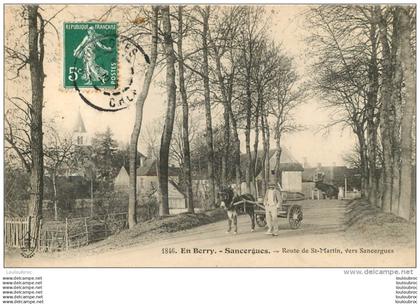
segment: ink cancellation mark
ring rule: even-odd
[[[74,88],[83,102],[96,110],[106,112],[114,112],[122,110],[126,108],[136,100],[137,92],[133,85],[134,74],[139,72],[139,60],[136,59],[138,53],[142,54],[145,63],[150,64],[149,56],[144,51],[138,42],[128,37],[118,35],[116,23],[65,23],[65,82],[65,88]],[[79,31],[77,37],[72,39],[66,37],[72,36],[75,31]],[[122,71],[118,60],[123,60],[123,63],[124,71]],[[123,79],[117,74],[123,72],[126,77]],[[85,35],[81,32],[85,30]],[[70,31],[67,35],[66,31]]]

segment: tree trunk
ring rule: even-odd
[[[396,215],[400,214],[399,213],[399,207],[400,185],[400,154],[399,152],[395,152],[393,156],[392,177],[392,183],[391,202],[392,200],[391,212]]]
[[[53,188],[53,194],[54,212],[54,220],[56,221],[58,220],[58,216],[57,199],[57,191],[56,178],[56,174],[54,171],[51,175],[52,182]]]
[[[245,175],[247,188],[247,189],[248,194],[251,190],[251,185],[252,167],[253,169],[252,163],[252,159],[250,143],[251,123],[251,109],[252,103],[251,94],[250,83],[247,79],[247,86],[246,90],[247,94],[246,111],[246,116],[245,137],[246,145],[247,163]]]
[[[379,29],[380,27],[379,35],[382,47],[383,61],[383,72],[382,74],[383,78],[381,92],[381,96],[382,102],[380,111],[381,131],[383,154],[383,181],[382,210],[385,212],[391,212],[392,200],[392,144],[390,130],[392,126],[390,108],[392,89],[392,65],[389,44],[387,38],[387,26],[385,18],[381,15],[380,16]]]
[[[228,167],[230,147],[230,123],[229,114],[228,110],[226,106],[224,106],[224,111],[223,115],[224,119],[224,147],[222,157],[221,180],[223,185],[225,185],[229,184],[229,176]]]
[[[255,126],[254,131],[255,135],[254,142],[254,154],[252,160],[252,173],[251,178],[252,188],[252,192],[256,197],[258,193],[256,182],[256,176],[258,161],[258,156],[259,136],[259,129],[260,109],[260,100],[259,100],[256,107],[255,120]]]
[[[143,109],[148,93],[156,64],[157,55],[158,31],[158,13],[159,9],[157,7],[153,7],[152,34],[152,41],[150,63],[147,69],[143,83],[143,88],[141,94],[138,96],[136,104],[136,113],[134,126],[131,134],[129,148],[129,193],[128,216],[128,222],[129,228],[133,228],[137,222],[136,209],[138,193],[137,192],[137,151],[138,141],[141,129],[143,114]]]
[[[32,241],[36,239],[38,235],[40,221],[42,217],[43,187],[44,183],[43,178],[44,174],[43,155],[43,139],[42,116],[44,89],[44,69],[43,65],[44,55],[44,22],[38,10],[38,5],[27,5],[28,15],[29,60],[31,84],[31,94],[32,99],[30,115],[31,115],[30,126],[30,134],[31,140],[30,144],[32,163],[30,178],[30,186],[31,190],[29,208],[29,214],[32,218],[31,229],[31,235]],[[39,19],[41,24],[37,24]]]
[[[359,147],[359,153],[361,161],[361,196],[362,198],[366,197],[366,195],[368,187],[368,164],[366,152],[366,146],[363,129],[360,128],[356,130],[356,134],[358,139]]]
[[[228,182],[228,166],[230,146],[230,120],[229,115],[228,98],[231,98],[231,91],[227,92],[232,88],[226,88],[222,72],[221,56],[217,47],[214,42],[215,41],[210,40],[211,45],[214,52],[214,57],[215,57],[217,77],[223,101],[224,113],[223,112],[224,125],[223,146],[223,150],[221,164],[221,183],[226,186]]]
[[[94,174],[93,170],[91,170],[90,183],[90,196],[91,200],[90,209],[90,214],[91,218],[93,216],[94,204],[94,177],[93,173]]]
[[[194,213],[193,194],[192,186],[191,169],[190,151],[189,138],[189,107],[187,97],[187,93],[185,87],[184,70],[183,47],[183,7],[179,5],[178,12],[178,28],[179,36],[177,44],[178,52],[179,85],[180,92],[182,105],[183,129],[182,137],[183,143],[183,159],[184,157],[183,166],[184,180],[186,187],[185,192],[186,203],[188,208],[188,212]]]
[[[401,182],[399,212],[400,216],[408,220],[410,217],[410,209],[412,197],[412,183],[414,183],[412,176],[413,139],[414,130],[413,129],[414,121],[413,117],[415,112],[416,100],[415,62],[415,54],[411,51],[410,38],[411,31],[408,8],[406,7],[402,7],[400,16],[401,36],[401,60],[406,89],[407,98],[403,110],[401,126]]]
[[[263,152],[263,164],[261,173],[263,178],[262,193],[263,194],[265,193],[268,186],[270,175],[270,157],[269,159],[270,151],[270,137],[269,126],[267,120],[267,115],[263,112],[262,111],[262,115],[261,124],[262,122],[261,130],[262,128],[263,147],[264,151]]]
[[[368,157],[369,177],[368,186],[369,184],[368,200],[372,206],[377,206],[378,191],[377,187],[378,181],[377,170],[376,166],[377,160],[377,140],[378,118],[375,119],[376,113],[379,85],[378,77],[377,46],[377,26],[375,22],[371,22],[370,27],[370,33],[371,53],[368,76],[369,80],[369,88],[367,104],[367,147]]]
[[[231,71],[229,79],[229,85],[228,87],[226,105],[232,127],[233,142],[234,150],[234,158],[235,176],[236,190],[237,194],[241,195],[241,167],[240,163],[241,161],[240,157],[241,155],[239,134],[238,136],[237,122],[233,114],[232,107],[233,89],[235,77],[235,65],[232,65]]]
[[[384,178],[383,174],[383,170],[381,170],[380,174],[379,174],[377,187],[378,191],[378,195],[377,204],[376,206],[381,209],[382,209],[383,199],[382,195],[384,192],[384,185],[383,178]]]
[[[162,12],[162,17],[164,41],[164,51],[166,58],[166,79],[167,101],[167,108],[165,122],[162,134],[159,158],[159,183],[161,198],[159,213],[161,216],[165,215],[169,215],[168,186],[168,175],[169,157],[170,143],[172,138],[172,134],[176,107],[176,94],[175,71],[175,58],[171,29],[169,6],[162,6],[161,10]]]
[[[281,155],[282,151],[281,144],[281,135],[279,130],[277,127],[276,132],[276,137],[275,135],[276,143],[276,166],[275,164],[276,183],[279,183],[282,187],[282,173],[280,168],[281,162]]]
[[[377,170],[376,166],[377,158],[377,127],[372,126],[368,128],[367,134],[368,140],[368,146],[367,150],[368,154],[368,169],[369,167],[368,176],[369,180],[368,181],[368,200],[372,206],[376,206],[377,204],[378,190],[377,186],[378,182]]]
[[[208,52],[208,30],[209,26],[208,22],[209,18],[210,7],[206,6],[204,9],[203,18],[203,31],[202,35],[203,55],[203,68],[204,100],[205,105],[206,125],[206,130],[207,154],[208,167],[209,189],[209,207],[212,208],[215,206],[215,190],[214,167],[214,154],[213,143],[212,120],[211,111],[210,92],[209,75]]]
[[[235,153],[234,160],[235,172],[235,176],[236,190],[238,194],[241,194],[241,175],[240,156],[241,155],[240,148],[240,142],[239,135],[237,129],[237,123],[232,110],[231,105],[231,101],[232,100],[228,99],[228,105],[229,115],[232,125],[233,138]]]
[[[392,109],[391,114],[393,115],[392,146],[393,161],[392,172],[392,189],[391,202],[392,200],[391,212],[398,216],[399,205],[400,187],[400,144],[401,110],[402,104],[401,100],[402,78],[402,70],[400,56],[400,43],[401,45],[400,36],[400,8],[396,7],[393,11],[393,30],[391,47],[392,61],[394,73],[393,72],[392,79],[393,90],[391,95]]]

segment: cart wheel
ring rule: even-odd
[[[259,227],[265,227],[266,225],[265,215],[257,215],[256,218],[256,222]]]
[[[289,209],[288,216],[289,224],[292,229],[298,229],[300,226],[301,222],[303,218],[303,214],[302,210],[300,206],[294,205]]]

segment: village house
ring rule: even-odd
[[[140,195],[151,195],[158,196],[158,187],[159,187],[157,171],[157,160],[146,159],[143,163],[137,170],[137,188],[140,189]],[[178,185],[180,170],[174,166],[169,166],[168,171],[169,180],[168,187],[168,196],[170,213],[173,214],[187,211],[187,208],[184,195]],[[128,192],[129,184],[129,175],[125,167],[121,167],[119,174],[116,177],[114,181],[114,189],[123,192]]]
[[[286,147],[282,147],[282,151],[280,157],[280,165],[279,170],[281,173],[281,183],[283,191],[300,192],[302,191],[302,176],[303,168],[302,164],[297,161]],[[258,151],[258,163],[256,175],[257,188],[259,196],[263,195],[262,191],[263,189],[263,173],[262,163],[263,151]],[[274,181],[276,177],[276,160],[277,150],[273,149],[269,151],[269,161],[270,175],[269,180]],[[241,155],[241,160],[244,164],[247,158],[246,154]]]
[[[280,167],[282,187],[284,191],[298,192],[302,192],[302,178],[303,166],[295,159],[287,148],[282,147],[282,152],[280,158]],[[201,170],[196,170],[192,176],[192,182],[194,198],[199,201],[203,201],[207,199],[207,195],[209,184],[205,165],[203,165]],[[263,180],[262,163],[263,151],[259,149],[257,156],[258,157],[257,161],[256,180],[258,196],[260,197],[264,195],[263,190]],[[240,155],[241,167],[241,193],[250,193],[250,191],[247,187],[245,180],[245,176],[246,166],[248,162],[248,155],[244,153]],[[269,150],[270,181],[274,181],[276,178],[276,149]],[[231,186],[235,188],[235,181],[233,177],[230,181]]]
[[[278,169],[281,173],[281,177],[282,187],[284,191],[301,192],[302,190],[302,176],[303,168],[302,164],[295,159],[292,154],[286,147],[282,147],[282,151],[280,157],[280,168]],[[271,179],[274,179],[277,170],[276,165],[276,150],[270,150],[270,162],[269,160],[270,167]],[[258,175],[261,176],[262,172]]]

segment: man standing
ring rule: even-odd
[[[263,203],[264,203],[266,215],[266,219],[268,227],[266,234],[271,234],[274,236],[278,236],[278,224],[277,209],[281,207],[282,202],[282,198],[281,193],[277,187],[275,183],[270,183],[265,195]]]

